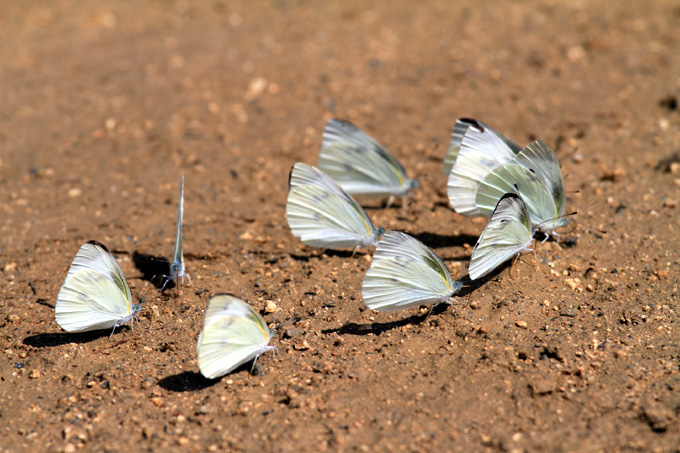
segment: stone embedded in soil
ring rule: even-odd
[[[674,415],[672,411],[656,403],[649,403],[642,408],[641,417],[655,432],[663,432],[667,431],[668,427],[673,423]]]
[[[529,388],[533,397],[537,396],[549,394],[553,392],[557,389],[557,385],[552,379],[545,377],[538,377],[529,383]]]
[[[285,329],[283,337],[286,338],[293,338],[300,335],[302,332],[301,330],[292,328]]]
[[[310,349],[311,347],[306,339],[303,339],[301,342],[297,343],[294,345],[294,349],[298,350],[299,351],[305,351]]]
[[[37,379],[39,378],[41,374],[39,370],[35,369],[34,369],[30,372],[29,377],[31,379]]]

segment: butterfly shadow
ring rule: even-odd
[[[363,324],[353,323],[349,323],[335,329],[330,329],[322,330],[322,334],[329,334],[336,333],[342,335],[353,335],[364,336],[370,334],[380,335],[381,333],[410,324],[420,324],[430,316],[443,313],[448,308],[446,304],[437,304],[432,311],[424,314],[416,314],[400,320],[381,323],[380,322]]]
[[[521,263],[514,263],[515,258],[508,260],[501,264],[495,269],[488,274],[476,280],[471,280],[468,273],[459,280],[463,285],[462,289],[454,296],[466,296],[472,293],[481,287],[492,281],[499,281],[500,275],[504,270],[520,264]],[[507,276],[512,279],[511,275]]]
[[[478,240],[478,236],[466,234],[452,235],[444,235],[436,233],[426,232],[411,234],[412,236],[431,248],[438,248],[456,246],[462,247],[466,244],[474,246]]]
[[[135,266],[142,274],[141,278],[153,284],[158,290],[162,289],[165,282],[165,289],[175,287],[174,281],[168,281],[166,284],[164,276],[169,273],[169,262],[166,258],[140,253],[136,251],[132,254],[132,259]]]
[[[37,348],[54,347],[72,343],[82,344],[87,343],[102,337],[110,337],[112,333],[111,329],[102,329],[93,331],[72,333],[67,332],[47,333],[43,333],[29,336],[24,339],[22,344]],[[129,329],[129,326],[121,326],[116,328],[116,332],[123,330]]]
[[[158,381],[159,386],[166,390],[174,392],[186,392],[202,390],[213,386],[218,383],[221,379],[208,379],[199,373],[192,371],[184,371],[184,372],[165,377]]]
[[[261,367],[256,363],[250,361],[235,369],[226,375],[214,379],[210,379],[197,372],[192,371],[188,371],[165,377],[158,381],[158,385],[166,390],[174,392],[184,392],[199,391],[214,386],[226,376],[237,373],[241,371],[246,371],[252,375],[257,375],[262,374]]]

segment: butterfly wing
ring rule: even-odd
[[[347,121],[332,119],[327,123],[324,132],[322,146],[318,164],[320,169],[328,175],[350,194],[381,196],[401,196],[410,190],[412,183],[407,177],[404,169],[392,154],[375,140]]]
[[[360,207],[351,204],[345,199],[318,186],[300,186],[290,190],[286,206],[286,212],[289,225],[294,235],[310,246],[330,248],[348,248],[369,246],[374,242],[375,230],[370,220]]]
[[[510,161],[515,157],[515,153],[498,134],[482,126],[470,124],[464,134],[457,157],[449,175],[448,184],[448,192],[450,204],[457,212],[469,216],[477,216],[486,215],[478,209],[475,198],[480,184],[488,174],[496,168]]]
[[[480,185],[476,198],[476,202],[479,210],[486,215],[491,215],[498,201],[505,193],[516,193],[520,195],[530,215],[531,221],[534,226],[554,217],[555,208],[553,199],[547,187],[534,171],[520,165],[510,163],[497,168],[488,175]]]
[[[565,208],[565,196],[564,185],[558,160],[554,152],[547,144],[539,140],[530,144],[515,157],[514,162],[527,168],[534,172],[544,184],[550,194],[553,201],[554,210],[552,217],[542,219],[545,221],[553,221],[549,223],[562,220]]]
[[[302,240],[307,245],[330,248],[342,248],[365,247],[373,244],[379,234],[366,214],[357,202],[324,173],[315,168],[298,162],[291,171],[290,186],[286,207],[288,223],[294,235]]]
[[[453,282],[445,264],[434,252],[414,238],[404,233],[396,231],[388,231],[377,246],[373,261],[364,278],[362,288],[362,296],[365,304],[373,310],[386,311],[404,309],[420,305],[429,305],[444,301],[460,288],[460,283]]]
[[[131,305],[131,296],[130,291],[122,271],[112,255],[105,246],[95,241],[90,241],[82,246],[76,255],[58,295],[55,310],[55,317],[58,324],[65,330],[72,332],[80,332],[114,327],[123,324],[133,317],[138,310],[138,306]]]
[[[198,361],[200,372],[206,377],[212,379],[225,375],[273,347],[267,345],[273,335],[263,318],[244,301],[234,296],[224,294],[213,296],[209,301],[203,330],[199,337],[197,347]]]
[[[184,275],[184,263],[182,245],[182,233],[183,211],[184,176],[182,174],[181,179],[180,190],[178,207],[177,222],[176,243],[170,270],[170,275],[172,279],[182,278]]]
[[[289,188],[291,189],[296,187],[309,185],[321,187],[326,191],[337,195],[349,200],[353,200],[353,198],[349,195],[332,179],[322,171],[315,167],[299,162],[292,167],[289,177]]]
[[[501,197],[486,227],[480,236],[473,250],[469,268],[469,275],[472,280],[478,279],[492,271],[501,264],[516,255],[527,249],[532,239],[534,231],[531,225],[529,214],[521,198],[512,192]]]
[[[495,134],[503,143],[515,153],[518,153],[521,149],[521,147],[508,138],[481,122],[470,118],[459,118],[455,123],[452,131],[450,143],[444,161],[444,173],[448,176],[456,162],[463,138],[468,128],[472,127]]]

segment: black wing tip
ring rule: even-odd
[[[469,125],[478,128],[481,132],[485,132],[485,128],[481,124],[481,123],[476,120],[472,118],[462,117],[464,118],[459,118],[458,121]]]
[[[500,198],[498,203],[506,199],[511,198],[519,200],[521,200],[521,198],[518,194],[513,192],[508,192],[510,193],[506,193]],[[515,186],[516,190],[519,190],[516,184]]]
[[[292,174],[295,169],[295,168],[298,163],[295,163],[291,168],[290,172],[289,170],[288,185],[290,191],[292,176]]]
[[[334,117],[327,121],[326,128],[327,129],[333,125],[336,125],[340,127],[349,127],[356,128],[356,126],[348,120],[343,119]]]
[[[98,241],[94,240],[90,240],[86,242],[86,244],[90,244],[98,247],[101,248],[107,252],[110,253],[109,249],[103,244]]]
[[[516,202],[518,203],[522,203],[523,205],[523,201],[521,198],[517,193],[510,192],[505,194],[498,200],[498,201],[496,206],[491,216],[493,218],[501,206],[506,200],[510,200],[506,202],[508,203]]]

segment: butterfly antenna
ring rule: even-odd
[[[592,232],[588,230],[594,230],[601,234],[605,234],[606,236],[607,232],[606,231],[592,226],[582,222],[577,221],[572,219],[572,222],[579,225],[586,227],[586,228],[590,234]]]

